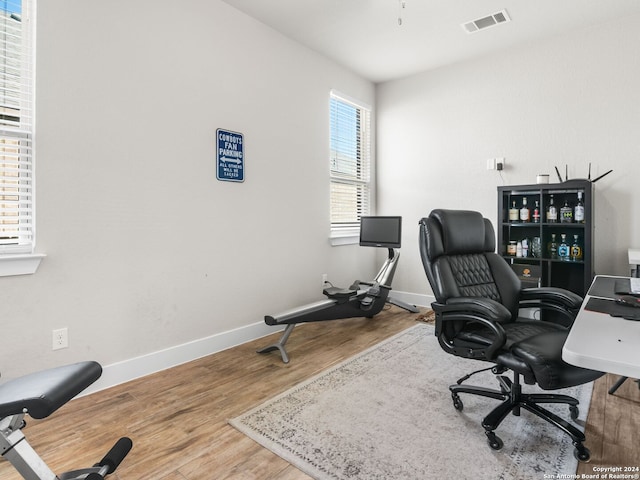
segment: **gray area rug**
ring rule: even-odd
[[[443,352],[437,342],[432,325],[419,324],[316,376],[230,421],[234,427],[309,475],[317,479],[381,480],[386,479],[496,479],[541,480],[545,478],[563,478],[560,474],[575,474],[577,465],[570,438],[534,415],[523,410],[520,417],[509,415],[496,432],[504,442],[503,450],[495,451],[489,448],[480,422],[499,401],[472,395],[460,395],[465,405],[462,412],[454,410],[448,386],[470,371],[482,368],[484,363],[458,358]],[[591,384],[561,391],[580,400],[580,415],[578,422],[583,429],[592,389]],[[489,371],[474,376],[465,383],[499,388],[496,379]],[[570,419],[567,406],[551,404],[547,407],[565,419]],[[539,390],[534,386],[523,386],[526,392]]]

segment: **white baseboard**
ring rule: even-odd
[[[417,306],[428,307],[430,308],[431,303],[435,301],[435,297],[427,295],[408,292],[404,292],[400,291],[392,290],[389,295],[390,298],[399,300],[406,303]]]
[[[81,394],[85,395],[102,390],[148,375],[222,351],[226,349],[284,330],[280,327],[267,326],[263,321],[252,324],[186,343],[130,359],[103,366],[102,377]],[[430,296],[406,292],[392,291],[389,297],[417,306],[429,306],[435,299]]]
[[[282,328],[269,326],[262,322],[258,322],[214,335],[141,356],[104,366],[102,376],[86,390],[81,394],[85,395],[109,388],[132,380],[210,355],[282,330]]]

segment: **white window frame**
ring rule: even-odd
[[[372,202],[372,175],[371,134],[371,108],[364,103],[333,90],[330,93],[329,109],[330,113],[330,156],[329,160],[330,180],[330,238],[332,245],[352,244],[359,242],[360,217],[370,214]],[[356,117],[353,124],[350,117],[340,116],[339,107],[344,107],[348,113],[350,109],[355,109]],[[341,121],[345,122],[346,135],[341,138],[339,132],[336,133],[334,127]],[[356,129],[356,139],[354,145],[352,133],[351,129]],[[341,152],[340,143],[343,147]]]
[[[35,0],[0,0],[0,84],[0,276],[34,273],[43,255],[35,253],[35,202],[34,123],[35,77]]]

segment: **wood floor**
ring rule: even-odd
[[[254,351],[278,338],[276,334],[101,392],[74,400],[44,421],[29,420],[24,432],[32,445],[56,473],[91,465],[99,460],[117,438],[128,435],[134,442],[134,448],[115,474],[107,478],[115,480],[190,480],[257,479],[298,480],[311,478],[227,425],[227,420],[287,389],[301,381],[416,323],[417,315],[392,307],[373,319],[353,319],[301,325],[293,331],[288,346],[291,362],[285,365],[276,352],[260,355]],[[592,462],[579,467],[578,473],[592,473],[595,465],[640,467],[640,455],[637,447],[640,434],[640,392],[636,383],[628,380],[613,397],[606,392],[617,377],[606,376],[596,382],[587,425],[587,445],[592,453]],[[7,480],[21,479],[8,462],[0,459],[0,478]],[[463,448],[489,448],[485,444]]]

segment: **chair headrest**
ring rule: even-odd
[[[436,209],[431,212],[429,218],[435,221],[439,224],[442,235],[442,254],[452,255],[461,254],[469,254],[495,251],[495,234],[491,222],[483,217],[481,213],[473,211]]]

